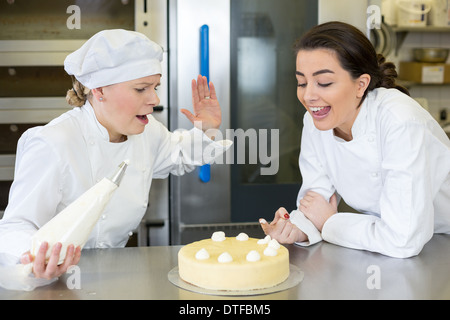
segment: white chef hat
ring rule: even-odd
[[[150,40],[144,35],[138,32],[119,29],[101,31],[94,35],[77,50],[67,56],[64,62],[64,69],[70,75],[74,75],[78,81],[88,88],[91,89],[137,79],[148,76],[158,74],[162,74],[161,61],[162,63],[162,50],[160,46]]]

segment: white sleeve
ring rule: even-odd
[[[157,157],[154,166],[153,178],[166,178],[169,174],[182,175],[187,172],[194,170],[195,166],[200,166],[206,164],[212,164],[215,160],[229,149],[232,144],[230,140],[212,141],[202,130],[195,128],[188,130],[177,130],[173,133],[168,131],[162,124],[159,124],[160,128],[159,132],[161,138],[161,142],[157,152]]]
[[[0,253],[5,253],[19,258],[22,254],[30,249],[30,241],[31,237],[36,231],[56,214],[56,209],[61,197],[61,176],[58,157],[52,150],[51,146],[42,139],[34,137],[29,138],[30,131],[28,131],[19,140],[16,158],[15,173],[14,181],[11,187],[8,204],[2,220],[0,220]]]
[[[379,202],[380,216],[345,213],[339,213],[331,217],[324,225],[322,232],[323,239],[335,244],[357,249],[367,250],[398,258],[407,258],[418,254],[433,235],[434,229],[434,214],[433,199],[443,182],[449,174],[450,164],[448,160],[449,150],[432,135],[425,125],[418,122],[411,121],[406,123],[391,125],[382,136],[381,148],[383,156],[382,167],[383,188]],[[391,119],[384,122],[395,121]]]
[[[328,199],[334,194],[335,190],[325,171],[321,162],[320,152],[316,147],[320,142],[320,133],[316,131],[310,115],[307,113],[304,118],[304,127],[302,133],[301,151],[299,159],[299,165],[302,178],[302,185],[298,195],[296,204],[298,209],[300,201],[308,191],[314,191]],[[301,211],[296,210],[291,213],[290,221],[294,224],[303,232],[308,236],[308,240],[304,242],[295,244],[303,246],[310,246],[322,240],[321,234],[309,219],[307,219]]]
[[[290,221],[306,234],[309,240],[302,242],[296,242],[297,245],[302,246],[309,246],[317,243],[323,240],[321,234],[310,220],[306,218],[302,212],[298,210],[293,210],[290,215]]]
[[[321,153],[319,146],[323,144],[321,140],[321,132],[315,129],[313,121],[310,114],[306,112],[304,119],[304,127],[302,133],[301,150],[299,160],[299,166],[302,177],[302,185],[297,198],[297,209],[300,201],[308,191],[313,191],[322,195],[325,199],[329,200],[336,190],[329,178],[322,162],[325,157]]]

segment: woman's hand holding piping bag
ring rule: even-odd
[[[49,260],[46,263],[46,254],[48,247],[48,242],[43,242],[40,247],[37,255],[34,258],[29,251],[23,254],[20,260],[21,264],[28,264],[33,262],[33,272],[36,278],[40,278],[51,279],[59,277],[66,272],[70,266],[78,264],[81,256],[81,246],[75,249],[74,245],[69,245],[66,254],[66,258],[62,264],[58,265],[62,244],[57,242],[53,247]]]

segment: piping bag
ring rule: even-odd
[[[92,230],[99,219],[114,192],[118,187],[129,163],[128,161],[124,161],[120,165],[115,174],[109,178],[106,177],[93,186],[67,207],[38,230],[31,238],[31,247],[30,252],[32,256],[36,256],[40,247],[43,242],[48,242],[48,248],[45,259],[49,259],[53,246],[59,241],[62,245],[60,256],[59,264],[63,263],[68,246],[72,244],[76,247],[83,247],[87,241]],[[31,291],[36,287],[48,284],[58,279],[45,280],[47,279],[35,279],[32,273],[33,263],[25,265],[21,264],[17,264],[13,266],[5,267],[0,266],[0,286],[7,289]]]

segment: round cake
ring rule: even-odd
[[[249,238],[244,232],[235,237],[225,237],[224,232],[215,232],[211,238],[191,243],[181,248],[178,254],[178,265],[180,278],[189,283],[205,289],[234,291],[264,289],[278,285],[287,279],[289,275],[289,251],[269,236],[263,239]]]

